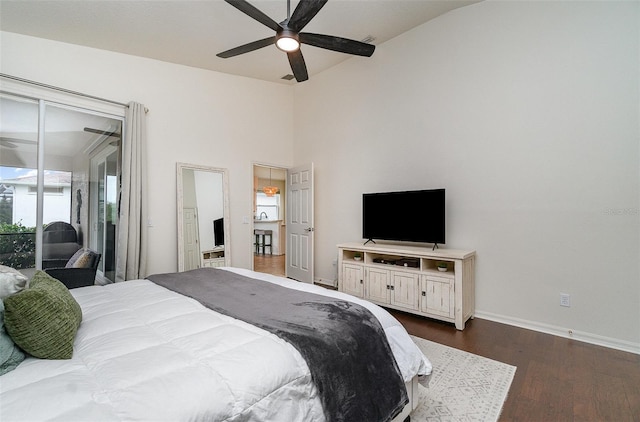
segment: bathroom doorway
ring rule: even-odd
[[[286,217],[286,185],[287,169],[273,166],[254,164],[253,169],[253,209],[254,213],[253,224],[253,240],[252,244],[253,260],[253,269],[256,271],[286,277],[286,240],[287,236]]]

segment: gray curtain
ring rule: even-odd
[[[122,281],[142,278],[146,277],[147,253],[147,176],[146,153],[146,118],[144,105],[131,102],[126,110],[125,117],[125,130],[122,155],[121,192],[119,216],[116,276],[116,281]]]

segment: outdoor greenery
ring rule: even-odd
[[[35,227],[25,227],[19,222],[15,224],[0,222],[0,264],[17,269],[31,268],[35,267]]]

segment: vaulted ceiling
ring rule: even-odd
[[[286,55],[273,45],[236,57],[226,59],[218,58],[216,54],[234,47],[274,35],[272,30],[247,16],[222,0],[161,0],[157,1],[67,0],[38,1],[28,0],[11,1],[0,0],[0,28],[5,31],[149,58],[263,80],[292,84],[297,82],[280,79],[291,72]],[[372,38],[371,44],[377,45],[451,10],[477,2],[480,0],[330,0],[303,30],[310,32],[332,35],[361,41]],[[356,57],[303,44],[302,49],[310,77],[347,59],[371,60],[365,57]],[[248,0],[278,23],[287,17],[287,0]],[[299,1],[293,0],[291,4],[291,14]]]

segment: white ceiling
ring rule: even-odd
[[[295,85],[295,81],[283,81],[281,77],[291,73],[286,54],[270,46],[239,56],[226,59],[218,58],[216,54],[234,47],[274,35],[272,30],[242,13],[222,0],[133,0],[125,1],[103,0],[54,0],[48,1],[20,0],[14,1],[0,0],[0,28],[5,31],[81,45],[253,78]],[[359,40],[373,36],[372,44],[377,45],[451,10],[474,3],[481,0],[330,0],[305,28],[303,32],[312,32]],[[347,59],[364,60],[368,59],[303,45],[302,50],[310,77]],[[254,5],[277,22],[284,20],[287,13],[286,0],[248,0]],[[291,14],[299,1],[291,0]]]

